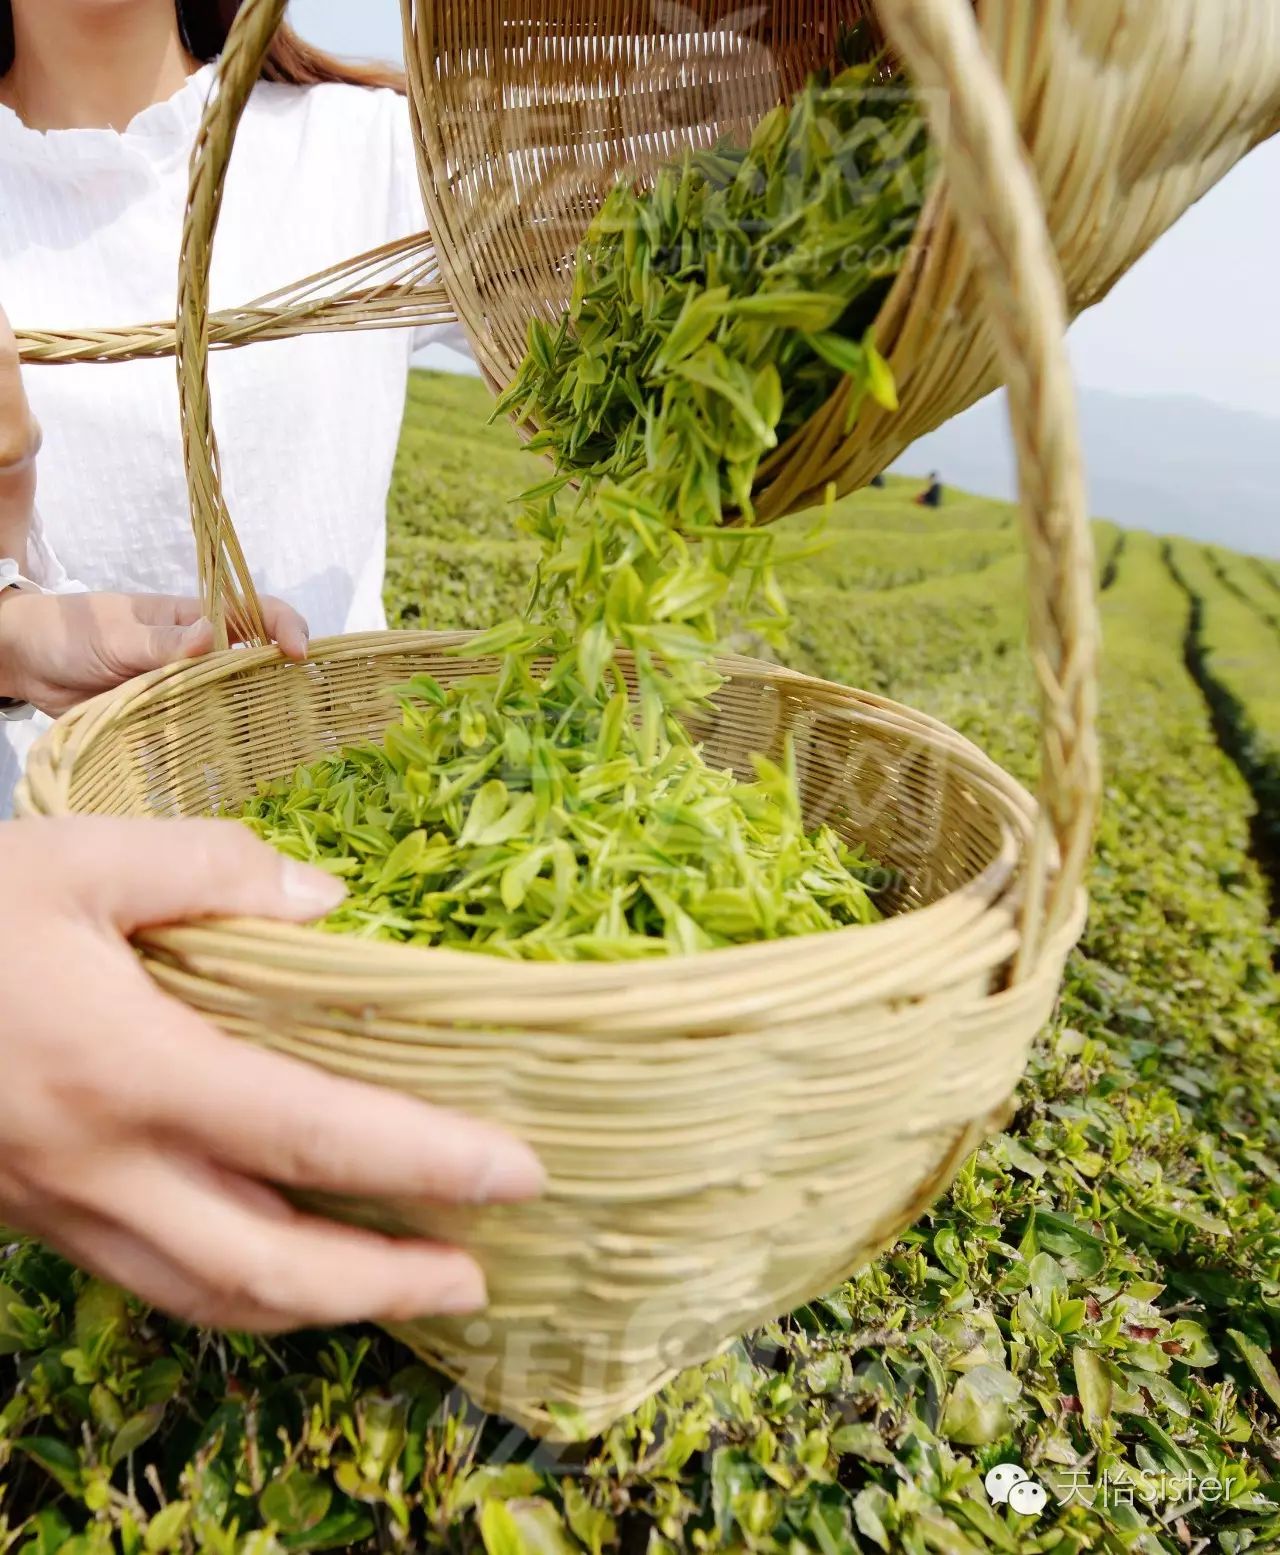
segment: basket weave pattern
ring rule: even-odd
[[[1239,77],[1224,83],[1220,31],[1210,47],[1191,0],[977,0],[878,0],[873,16],[920,91],[945,166],[916,247],[878,326],[904,395],[899,419],[864,416],[846,438],[840,394],[770,466],[761,499],[770,514],[801,505],[828,479],[854,486],[1002,374],[1008,383],[1029,556],[1030,644],[1044,715],[1038,801],[943,724],[881,699],[742,659],[724,661],[729,678],[701,735],[710,760],[747,774],[750,756],[795,738],[805,808],[900,872],[892,916],[871,927],[634,966],[553,966],[379,944],[261,922],[182,926],[148,934],[138,946],[156,981],[236,1036],[503,1122],[537,1147],[551,1171],[548,1196],[530,1207],[473,1210],[381,1203],[327,1205],[347,1218],[456,1240],[485,1264],[493,1305],[482,1319],[425,1321],[399,1331],[480,1400],[540,1433],[562,1430],[561,1404],[595,1429],[754,1323],[832,1286],[919,1214],[1007,1105],[1083,919],[1082,879],[1097,804],[1096,631],[1089,536],[1064,333],[1069,312],[1096,298],[1187,204],[1280,119],[1280,25],[1269,5],[1227,4]],[[403,0],[422,175],[442,285],[495,385],[514,370],[529,314],[563,306],[568,257],[619,166],[642,172],[685,145],[749,123],[831,54],[839,27],[868,8],[851,0],[776,0],[736,32],[729,5],[704,0],[685,10],[569,0],[501,0],[483,7]],[[395,712],[388,688],[425,669],[446,682],[485,667],[450,653],[464,638],[399,632],[321,642],[301,667],[262,647],[161,671],[76,711],[34,752],[22,801],[31,813],[193,814],[230,806],[306,759],[381,734]],[[208,349],[242,327],[208,314],[208,253],[235,127],[285,0],[245,0],[194,160],[175,341],[200,572],[216,618],[257,621],[257,596],[221,492],[207,381]]]
[[[466,1245],[486,1268],[493,1303],[482,1320],[438,1320],[399,1329],[400,1337],[462,1381],[476,1400],[543,1433],[555,1428],[546,1402],[574,1405],[587,1429],[602,1427],[678,1370],[752,1325],[832,1285],[921,1211],[979,1139],[1019,1079],[1029,1038],[1047,1019],[1078,919],[1069,924],[1026,982],[996,994],[1018,941],[1017,908],[1034,809],[1027,795],[980,752],[940,724],[887,701],[744,660],[729,660],[715,718],[699,729],[709,760],[749,778],[752,751],[778,755],[788,732],[794,738],[805,813],[867,843],[903,880],[896,913],[877,926],[639,966],[511,964],[464,952],[425,952],[253,923],[151,931],[139,946],[158,983],[232,1032],[355,1078],[388,1084],[506,1124],[539,1149],[555,1185],[545,1202],[512,1210],[320,1203],[383,1230],[416,1232]],[[48,810],[138,815],[199,813],[231,805],[320,752],[378,735],[394,711],[391,688],[424,669],[446,684],[489,666],[448,653],[466,634],[387,634],[321,643],[302,672],[265,650],[166,671],[60,725],[33,758],[30,787]]]

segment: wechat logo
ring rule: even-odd
[[[986,1476],[984,1483],[990,1500],[997,1505],[1007,1505],[1018,1514],[1028,1517],[1038,1517],[1048,1503],[1048,1495],[1044,1487],[1030,1477],[1022,1467],[1013,1463],[1002,1463],[991,1469]]]

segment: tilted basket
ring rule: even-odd
[[[547,1197],[531,1206],[455,1210],[424,1204],[326,1203],[337,1215],[467,1246],[486,1268],[492,1304],[481,1319],[425,1320],[397,1331],[480,1401],[540,1433],[597,1429],[750,1326],[830,1287],[885,1245],[937,1195],[1008,1103],[1083,920],[1082,876],[1096,807],[1095,624],[1090,548],[1064,337],[1067,309],[1044,215],[993,56],[1020,103],[1063,115],[1053,154],[1078,208],[1054,226],[1075,300],[1103,289],[1137,239],[1105,180],[1150,171],[1156,191],[1136,223],[1146,241],[1244,147],[1253,131],[1221,109],[1212,154],[1162,192],[1157,135],[1132,128],[1090,163],[1103,193],[1096,198],[1070,151],[1097,138],[1039,48],[1064,27],[1142,63],[1143,7],[1098,0],[1116,26],[1081,27],[1082,4],[978,4],[957,0],[879,0],[876,17],[925,98],[946,171],[926,214],[918,260],[891,297],[884,322],[904,395],[903,423],[858,424],[850,447],[817,423],[768,472],[768,511],[793,508],[830,477],[848,485],[874,473],[922,425],[989,384],[996,354],[1009,384],[1029,552],[1030,641],[1044,709],[1040,803],[945,725],[886,700],[743,659],[725,660],[726,683],[700,734],[710,761],[750,775],[750,756],[794,739],[806,816],[832,824],[901,874],[892,916],[872,927],[637,965],[545,965],[381,944],[255,921],[175,927],[141,936],[138,949],[155,980],[237,1037],[501,1122],[535,1145],[551,1174]],[[704,61],[715,60],[708,113],[691,120],[685,106],[636,173],[717,127],[736,130],[797,85],[860,6],[785,0],[761,8],[777,70],[741,83],[728,7],[660,8],[666,31],[641,7],[506,0],[482,7],[405,0],[411,83],[440,272],[492,383],[504,383],[516,363],[529,311],[563,306],[564,262],[613,172],[638,154],[624,131],[642,109],[645,61],[679,100]],[[318,754],[379,736],[396,712],[389,688],[424,670],[447,683],[487,666],[450,655],[458,635],[387,633],[319,642],[301,667],[260,646],[156,672],[69,715],[36,747],[19,801],[30,814],[192,815],[229,807]],[[232,134],[285,0],[246,0],[196,148],[176,333],[186,446],[202,581],[215,618],[257,618],[257,600],[220,491],[206,377],[209,341],[252,335],[262,318],[209,324],[208,255]],[[466,114],[481,80],[509,107],[530,109],[529,81],[552,84],[545,112],[486,120],[493,143],[470,145]],[[553,143],[590,166],[592,196],[536,174],[524,152]],[[509,220],[500,272],[469,270],[463,254],[495,254],[483,206]],[[523,167],[523,198],[487,203],[477,191]],[[104,351],[164,349],[143,334]],[[627,71],[599,59],[630,48]]]
[[[492,386],[506,387],[524,355],[529,315],[559,316],[570,295],[573,253],[587,222],[620,174],[644,180],[684,145],[711,145],[723,134],[743,140],[763,113],[795,94],[812,70],[828,67],[839,35],[863,20],[891,22],[891,8],[868,0],[680,0],[508,0],[482,5],[404,0],[409,77],[432,240],[444,285]],[[995,64],[1038,185],[1071,316],[1098,302],[1170,225],[1255,145],[1280,129],[1280,12],[1270,0],[967,0],[989,57]],[[848,431],[849,384],[765,466],[756,511],[767,518],[817,502],[830,481],[842,492],[862,487],[920,437],[977,400],[1001,382],[995,339],[953,165],[922,214],[911,257],[876,322],[876,342],[893,369],[901,403],[895,413],[866,408]],[[948,112],[947,94],[974,84],[936,82],[945,99],[929,106],[935,122]]]

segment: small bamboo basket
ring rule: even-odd
[[[1103,252],[1130,218],[1090,197],[1072,148],[1095,148],[1095,173],[1155,166],[1159,141],[1150,124],[1103,152],[1070,93],[1074,57],[1050,75],[1038,48],[1087,7],[933,0],[880,0],[875,14],[926,102],[946,173],[924,219],[920,258],[889,300],[884,328],[919,368],[905,373],[903,423],[859,424],[846,446],[841,398],[766,472],[765,511],[795,509],[832,478],[845,487],[871,476],[916,432],[990,383],[997,355],[1009,386],[1029,554],[1030,642],[1044,709],[1039,803],[969,743],[937,721],[880,698],[744,659],[724,660],[726,683],[700,733],[709,760],[750,776],[750,756],[795,740],[805,813],[869,847],[903,881],[889,918],[875,926],[634,966],[532,964],[378,944],[261,922],[206,923],[143,934],[137,948],[156,982],[238,1038],[498,1121],[535,1145],[550,1172],[548,1195],[532,1206],[464,1210],[412,1203],[323,1202],[337,1216],[464,1245],[486,1268],[492,1304],[481,1320],[427,1319],[396,1331],[484,1405],[548,1436],[596,1431],[748,1328],[825,1290],[865,1262],[922,1212],[1007,1107],[1083,921],[1082,879],[1097,806],[1096,639],[1092,562],[1068,366],[1064,288],[1035,180],[993,58],[1015,91],[1061,110],[1056,155],[1078,206],[1065,251]],[[495,386],[515,369],[530,312],[564,306],[564,261],[620,166],[644,174],[683,144],[742,129],[829,56],[839,26],[865,7],[828,0],[766,4],[773,73],[743,72],[726,7],[698,4],[682,23],[703,44],[655,48],[645,6],[518,0],[478,7],[404,0],[412,94],[440,277]],[[451,655],[459,635],[391,633],[320,641],[300,667],[261,646],[159,671],[64,718],[35,749],[19,802],[27,814],[195,815],[238,805],[260,785],[344,744],[379,737],[396,712],[389,688],[424,670],[447,683],[489,667]],[[208,390],[209,345],[271,332],[269,308],[210,322],[208,256],[234,130],[285,0],[246,0],[230,39],[194,158],[175,341],[200,573],[214,620],[261,623],[256,594],[221,493]],[[672,60],[678,89],[712,82],[711,109],[641,143],[617,133],[653,81],[669,113]],[[1157,177],[1145,239],[1254,133],[1224,121],[1196,178]],[[1098,0],[1117,25],[1087,31],[1100,48],[1151,44],[1138,7]],[[155,332],[83,340],[83,354],[101,360],[166,349]],[[471,117],[479,80],[526,114]],[[1070,272],[1096,294],[1117,274],[1088,259]],[[546,179],[548,130],[574,174]],[[629,53],[602,75],[603,42]],[[43,335],[35,350],[59,360],[58,341]],[[287,305],[307,313],[306,288]]]

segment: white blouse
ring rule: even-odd
[[[214,353],[211,365],[212,398],[230,509],[257,585],[297,606],[317,636],[382,628],[386,500],[402,417],[410,356],[427,342],[460,343],[459,331],[397,329],[313,336]],[[206,65],[172,99],[144,110],[122,133],[109,130],[30,131],[11,110],[0,108],[0,302],[16,327],[59,329],[132,324],[173,318],[190,149],[214,75]],[[213,308],[236,306],[425,226],[406,102],[392,92],[336,84],[302,88],[260,83],[244,113],[231,162],[210,273]],[[182,457],[174,363],[169,359],[118,364],[33,365],[24,370],[28,395],[45,437],[38,468],[39,530],[33,553],[34,580],[48,587],[195,594],[197,583]],[[0,725],[0,815],[7,813],[22,761],[43,720]]]

